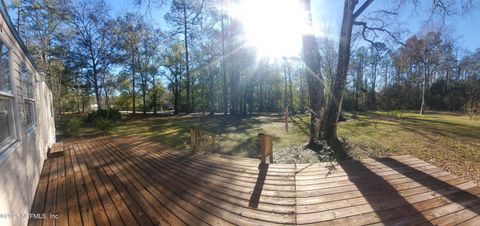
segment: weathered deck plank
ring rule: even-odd
[[[34,202],[31,209],[31,213],[36,214],[44,213],[45,201],[46,193],[48,186],[48,180],[52,161],[46,161],[41,172],[39,183],[37,186],[37,189],[35,197]],[[29,225],[33,226],[42,225],[42,221],[39,219],[33,218],[29,220]]]
[[[29,225],[223,225],[233,224],[242,225],[329,225],[398,224],[477,225],[480,220],[480,187],[412,156],[400,156],[391,158],[344,162],[337,164],[322,163],[316,164],[279,164],[261,165],[257,160],[217,155],[206,156],[177,151],[135,136],[122,137],[102,137],[62,143],[64,156],[47,159],[43,169],[32,208],[32,213],[58,214],[58,219],[30,220]]]

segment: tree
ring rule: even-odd
[[[421,57],[424,69],[423,77],[422,92],[422,101],[420,110],[420,114],[425,114],[426,102],[426,98],[428,86],[428,83],[433,74],[436,70],[439,63],[441,38],[440,33],[436,32],[429,32],[423,40],[423,43]]]
[[[221,44],[222,48],[221,65],[222,81],[222,85],[223,105],[224,115],[228,115],[228,96],[227,79],[226,75],[225,52],[225,16],[226,18],[225,9],[225,0],[222,0],[221,11]]]
[[[50,1],[42,0],[24,0],[11,2],[17,11],[17,29],[26,43],[37,65],[39,70],[45,73],[45,79],[52,91],[53,95],[53,102],[54,108],[58,110],[60,99],[60,94],[62,90],[62,78],[65,72],[65,65],[63,60],[66,56],[64,37],[63,33],[66,33],[65,25],[67,17],[66,10],[66,5],[64,1],[54,0]]]
[[[147,95],[148,83],[150,80],[152,83],[152,87],[154,90],[153,100],[154,104],[154,113],[156,114],[156,105],[157,97],[156,92],[157,88],[155,82],[155,75],[157,74],[160,60],[158,43],[160,43],[162,34],[161,34],[160,30],[153,28],[153,26],[147,23],[143,23],[142,26],[144,28],[138,31],[140,38],[140,43],[138,59],[138,65],[141,79],[143,107],[143,114],[146,114],[148,106],[146,99]]]
[[[103,0],[81,0],[72,2],[68,6],[69,21],[72,28],[73,35],[72,42],[69,49],[69,55],[77,68],[79,73],[86,77],[88,81],[93,87],[96,101],[98,108],[102,108],[101,93],[102,81],[101,76],[106,74],[114,58],[113,43],[117,42],[117,38],[112,31],[114,26],[109,17],[109,9]]]
[[[185,71],[185,58],[183,58],[184,48],[182,45],[176,44],[172,44],[168,49],[164,56],[163,55],[164,61],[164,66],[167,70],[165,76],[169,81],[169,86],[172,91],[174,100],[173,102],[174,110],[174,114],[179,114],[179,100],[182,87],[181,86],[181,80],[184,75]]]
[[[324,114],[324,81],[323,77],[321,73],[321,57],[318,51],[318,46],[313,33],[311,34],[305,34],[303,37],[303,56],[306,67],[306,79],[307,83],[311,109],[310,116],[310,142],[317,140],[321,138],[320,127],[320,122],[323,118]],[[309,26],[312,26],[312,18],[310,6],[310,0],[305,0],[304,5],[305,9],[308,14],[308,18],[307,22]]]
[[[364,73],[366,66],[367,56],[367,52],[366,47],[362,46],[356,49],[352,57],[352,67],[354,76],[353,85],[353,110],[357,111],[359,110],[360,94],[363,93],[364,103],[363,102],[364,111],[367,111],[367,106],[366,102],[367,98],[367,87],[365,86]]]
[[[144,31],[145,27],[145,23],[143,19],[139,14],[129,13],[122,18],[117,18],[116,20],[119,27],[117,30],[117,35],[121,38],[117,44],[117,48],[121,56],[118,62],[125,65],[128,65],[131,74],[132,86],[131,85],[132,91],[131,93],[132,97],[132,113],[135,114],[136,112],[136,98],[137,74],[139,70],[139,64],[141,41],[141,36]]]
[[[339,144],[336,132],[337,126],[337,120],[340,112],[343,99],[343,93],[345,89],[349,63],[350,59],[350,52],[352,36],[352,30],[354,25],[358,26],[362,28],[362,36],[366,42],[374,43],[376,41],[368,37],[369,32],[378,37],[377,32],[385,33],[392,38],[399,43],[396,35],[381,25],[380,27],[369,26],[367,22],[358,20],[359,18],[371,4],[374,0],[365,0],[360,5],[358,0],[345,0],[339,40],[338,57],[336,72],[332,82],[329,94],[331,96],[325,106],[324,114],[320,115],[321,123],[320,129],[313,129],[315,134],[320,134],[322,139],[326,140],[328,144],[334,148],[337,159],[343,159],[348,156],[343,148],[338,148]],[[305,62],[310,69],[315,69],[313,64],[320,59],[316,46],[316,41],[310,33],[303,36],[303,45]],[[452,0],[447,2],[434,2],[431,10],[432,14],[431,19],[435,15],[439,14],[445,16],[450,14],[454,11],[453,7],[459,4],[463,6],[468,6],[472,2],[467,0],[458,2]],[[321,93],[316,95],[317,99],[310,97],[312,108],[322,109],[323,99],[323,89]],[[304,0],[306,10],[310,15],[310,0]],[[319,83],[317,82],[308,86],[318,87]],[[382,13],[392,14],[389,10]],[[419,4],[419,1],[413,1],[414,4]],[[311,25],[311,14],[309,21]]]
[[[186,92],[186,112],[189,113],[192,111],[193,102],[191,86],[192,86],[192,82],[190,72],[189,44],[192,38],[192,33],[193,26],[197,25],[200,19],[200,16],[202,12],[204,2],[197,0],[193,1],[179,0],[172,0],[171,4],[171,8],[170,12],[165,15],[165,19],[172,25],[172,35],[182,34],[184,46],[185,62]]]

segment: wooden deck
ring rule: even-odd
[[[385,159],[344,162],[338,165],[324,164],[282,164],[260,165],[257,160],[220,156],[203,156],[175,151],[136,137],[104,137],[63,143],[64,154],[47,160],[44,165],[31,213],[56,214],[58,219],[30,220],[29,225],[147,225],[270,225],[274,224],[301,225],[358,225],[369,224],[410,225],[415,224],[434,225],[480,225],[480,187],[448,173],[441,169],[411,156],[403,156]]]

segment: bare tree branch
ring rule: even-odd
[[[385,33],[389,36],[398,44],[405,46],[405,44],[398,39],[392,32],[382,27],[372,27],[368,26],[366,22],[356,21],[354,21],[354,25],[363,27],[362,32],[362,36],[364,40],[372,44],[374,44],[376,43],[373,38],[373,40],[368,38],[366,34],[368,30],[374,33],[375,37],[378,37],[377,31],[379,31]]]
[[[369,5],[374,1],[372,0],[366,0],[359,8],[358,10],[354,12],[353,17],[355,19],[364,12]]]

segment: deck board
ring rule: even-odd
[[[36,214],[43,213],[44,213],[45,201],[46,193],[48,184],[48,180],[52,161],[46,161],[41,172],[39,183],[37,186],[37,189],[33,205],[32,204],[31,212]],[[32,226],[42,225],[42,221],[39,219],[34,218],[29,220],[29,225]]]
[[[31,213],[58,214],[58,219],[30,220],[29,225],[222,225],[329,225],[394,224],[477,225],[480,220],[480,187],[412,156],[403,156],[336,163],[294,164],[279,164],[261,165],[258,160],[218,155],[197,155],[172,149],[136,136],[116,137],[104,137],[81,139],[62,143],[63,155],[47,159],[42,170]]]

